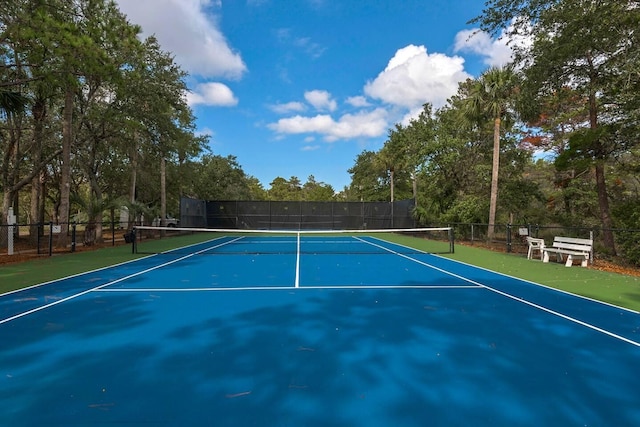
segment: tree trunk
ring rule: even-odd
[[[595,169],[596,186],[598,197],[598,201],[603,232],[603,245],[610,251],[612,255],[616,255],[615,241],[612,228],[613,228],[608,199],[608,194],[605,177],[605,163],[602,159],[606,158],[607,155],[600,140],[596,140],[595,145],[596,156]],[[589,96],[589,112],[590,130],[595,131],[599,128],[598,119],[598,111],[596,95],[596,90],[591,88]],[[591,82],[596,81],[596,74],[593,70],[591,77]],[[593,67],[590,59],[590,65]]]
[[[412,191],[414,202],[415,207],[418,207],[417,199],[418,195],[418,180],[417,176],[418,176],[417,172],[414,171],[412,174]]]
[[[57,248],[64,248],[68,245],[69,211],[70,207],[71,165],[71,148],[73,135],[72,128],[74,97],[74,93],[73,89],[70,85],[66,90],[65,95],[62,130],[62,158],[60,188],[60,204],[58,208],[58,219],[61,231],[58,237],[57,244]]]
[[[495,233],[495,226],[498,192],[498,185],[500,149],[500,134],[501,120],[498,116],[494,121],[493,155],[492,164],[492,174],[491,183],[490,204],[489,218],[488,231],[488,238],[493,240]]]
[[[394,167],[390,168],[390,200],[393,204],[394,201]]]
[[[42,187],[41,183],[40,176],[37,176],[32,179],[31,188],[31,199],[29,219],[29,240],[33,245],[37,242],[39,230],[38,224],[39,220],[40,206],[40,202],[42,198]]]
[[[7,121],[9,129],[9,141],[3,154],[2,166],[0,187],[3,191],[3,197],[2,206],[0,214],[0,225],[7,224],[7,218],[9,210],[15,200],[16,190],[15,183],[19,166],[19,154],[20,131],[18,121],[14,119],[14,114],[7,114]],[[8,227],[0,227],[0,247],[6,247],[8,236],[7,231]],[[13,211],[18,215],[17,208]]]
[[[103,196],[101,187],[100,187],[96,173],[97,168],[95,167],[96,159],[97,142],[94,142],[91,150],[89,164],[87,171],[88,178],[91,191],[89,198],[89,221],[94,229],[93,239],[92,243],[102,243],[102,218]]]
[[[603,242],[605,247],[610,250],[612,255],[616,254],[615,242],[612,227],[613,229],[612,219],[610,213],[607,189],[605,178],[605,165],[601,162],[597,162],[595,168],[596,182],[601,219],[603,230]]]
[[[31,183],[31,194],[30,215],[29,238],[30,242],[34,244],[37,242],[40,231],[38,225],[41,220],[41,213],[44,205],[43,200],[43,194],[44,172],[41,171],[32,178]],[[44,99],[37,97],[32,108],[32,112],[34,123],[33,139],[32,158],[32,165],[39,167],[42,163],[42,156],[43,136],[44,122],[46,115],[46,104]]]
[[[161,217],[159,225],[163,227],[166,225],[166,160],[164,156],[162,156],[160,166],[160,184],[161,188],[160,201],[160,215]],[[161,230],[161,237],[164,237],[166,233],[164,230]]]
[[[130,154],[131,166],[131,174],[129,194],[129,200],[132,207],[136,201],[137,170],[138,164],[138,154],[137,137],[137,133],[134,133],[133,139],[134,137],[133,146]],[[128,224],[127,228],[130,230],[134,224],[135,218],[135,213],[130,211],[128,213]]]

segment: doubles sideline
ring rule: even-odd
[[[74,299],[93,292],[172,292],[219,291],[237,291],[309,289],[409,289],[413,288],[426,289],[441,289],[482,288],[518,302],[553,315],[640,348],[640,343],[592,324],[567,315],[484,284],[438,267],[376,243],[357,237],[353,237],[360,241],[377,247],[383,250],[421,265],[471,284],[464,286],[447,286],[427,285],[399,286],[395,285],[383,286],[358,286],[354,285],[334,286],[318,286],[300,287],[299,281],[300,261],[299,241],[296,259],[296,274],[293,286],[269,287],[217,288],[154,289],[106,289],[107,287],[187,259],[194,256],[234,242],[243,238],[242,237],[230,240],[146,269],[69,296],[15,315],[0,320],[1,325]]]

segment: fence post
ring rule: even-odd
[[[512,224],[508,223],[506,227],[507,253],[511,253],[512,251]]]
[[[6,226],[7,233],[8,255],[14,255],[14,229],[16,222],[16,217],[14,213],[13,207],[9,207],[7,219],[7,228]]]
[[[52,256],[53,240],[53,223],[51,220],[49,223],[49,256]]]
[[[42,223],[38,223],[37,225],[38,229],[36,238],[37,250],[37,255],[41,255],[41,239],[44,234],[44,224]]]
[[[71,247],[71,251],[72,253],[75,252],[76,246],[76,224],[74,221],[72,224]]]

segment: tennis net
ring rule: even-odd
[[[133,252],[144,254],[168,253],[209,255],[256,254],[344,254],[437,253],[454,253],[454,235],[452,227],[397,229],[363,230],[302,230],[298,231],[286,230],[251,230],[138,226],[133,232]]]

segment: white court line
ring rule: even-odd
[[[443,285],[322,285],[318,286],[304,286],[300,287],[282,286],[249,286],[227,287],[211,287],[189,288],[126,288],[94,289],[93,292],[112,293],[125,293],[129,292],[134,293],[157,292],[196,292],[200,291],[215,292],[240,291],[257,291],[288,290],[286,291],[298,290],[302,291],[309,290],[330,290],[353,289],[367,290],[386,289],[482,289],[482,287],[473,285],[457,285],[453,286]]]
[[[441,288],[453,289],[466,288],[475,288],[480,287],[527,305],[601,333],[636,346],[640,348],[640,343],[572,317],[515,296],[467,278],[448,271],[377,244],[355,237],[359,240],[419,264],[472,284],[476,286],[442,286]],[[243,238],[237,238],[220,244],[150,268],[127,276],[53,302],[13,316],[5,319],[0,320],[0,325],[11,321],[93,292],[166,292],[187,291],[187,289],[123,289],[104,289],[106,287],[183,260],[203,252],[232,243]],[[437,288],[437,286],[350,286],[324,286],[299,288],[296,280],[296,287],[265,287],[243,288],[190,288],[191,291],[215,290],[220,291],[255,290],[271,290],[314,289],[409,289],[413,288],[424,289]]]
[[[78,273],[68,276],[59,278],[36,284],[26,287],[17,289],[0,294],[0,297],[4,297],[10,295],[15,294],[42,287],[69,279],[91,274],[112,268],[122,266],[140,261],[156,256],[155,254],[153,255],[149,255],[142,257],[119,263],[98,268],[89,271]]]
[[[640,342],[635,341],[606,330],[596,326],[564,314],[507,293],[483,284],[437,267],[377,244],[363,240],[365,242],[417,263],[444,273],[451,276],[476,285],[506,297],[556,316],[596,331],[620,340],[636,346],[640,348]]]
[[[87,290],[56,301],[18,314],[5,319],[0,319],[0,325],[17,319],[43,310],[67,301],[74,299],[92,292],[100,290],[106,287],[129,279],[175,263],[209,250],[231,243],[242,238],[241,236],[237,238],[212,247],[207,248],[202,250],[158,265],[126,276]]]
[[[295,288],[299,288],[300,268],[300,256],[301,252],[300,248],[301,244],[301,238],[300,233],[297,233],[297,244],[296,257],[295,278]]]

